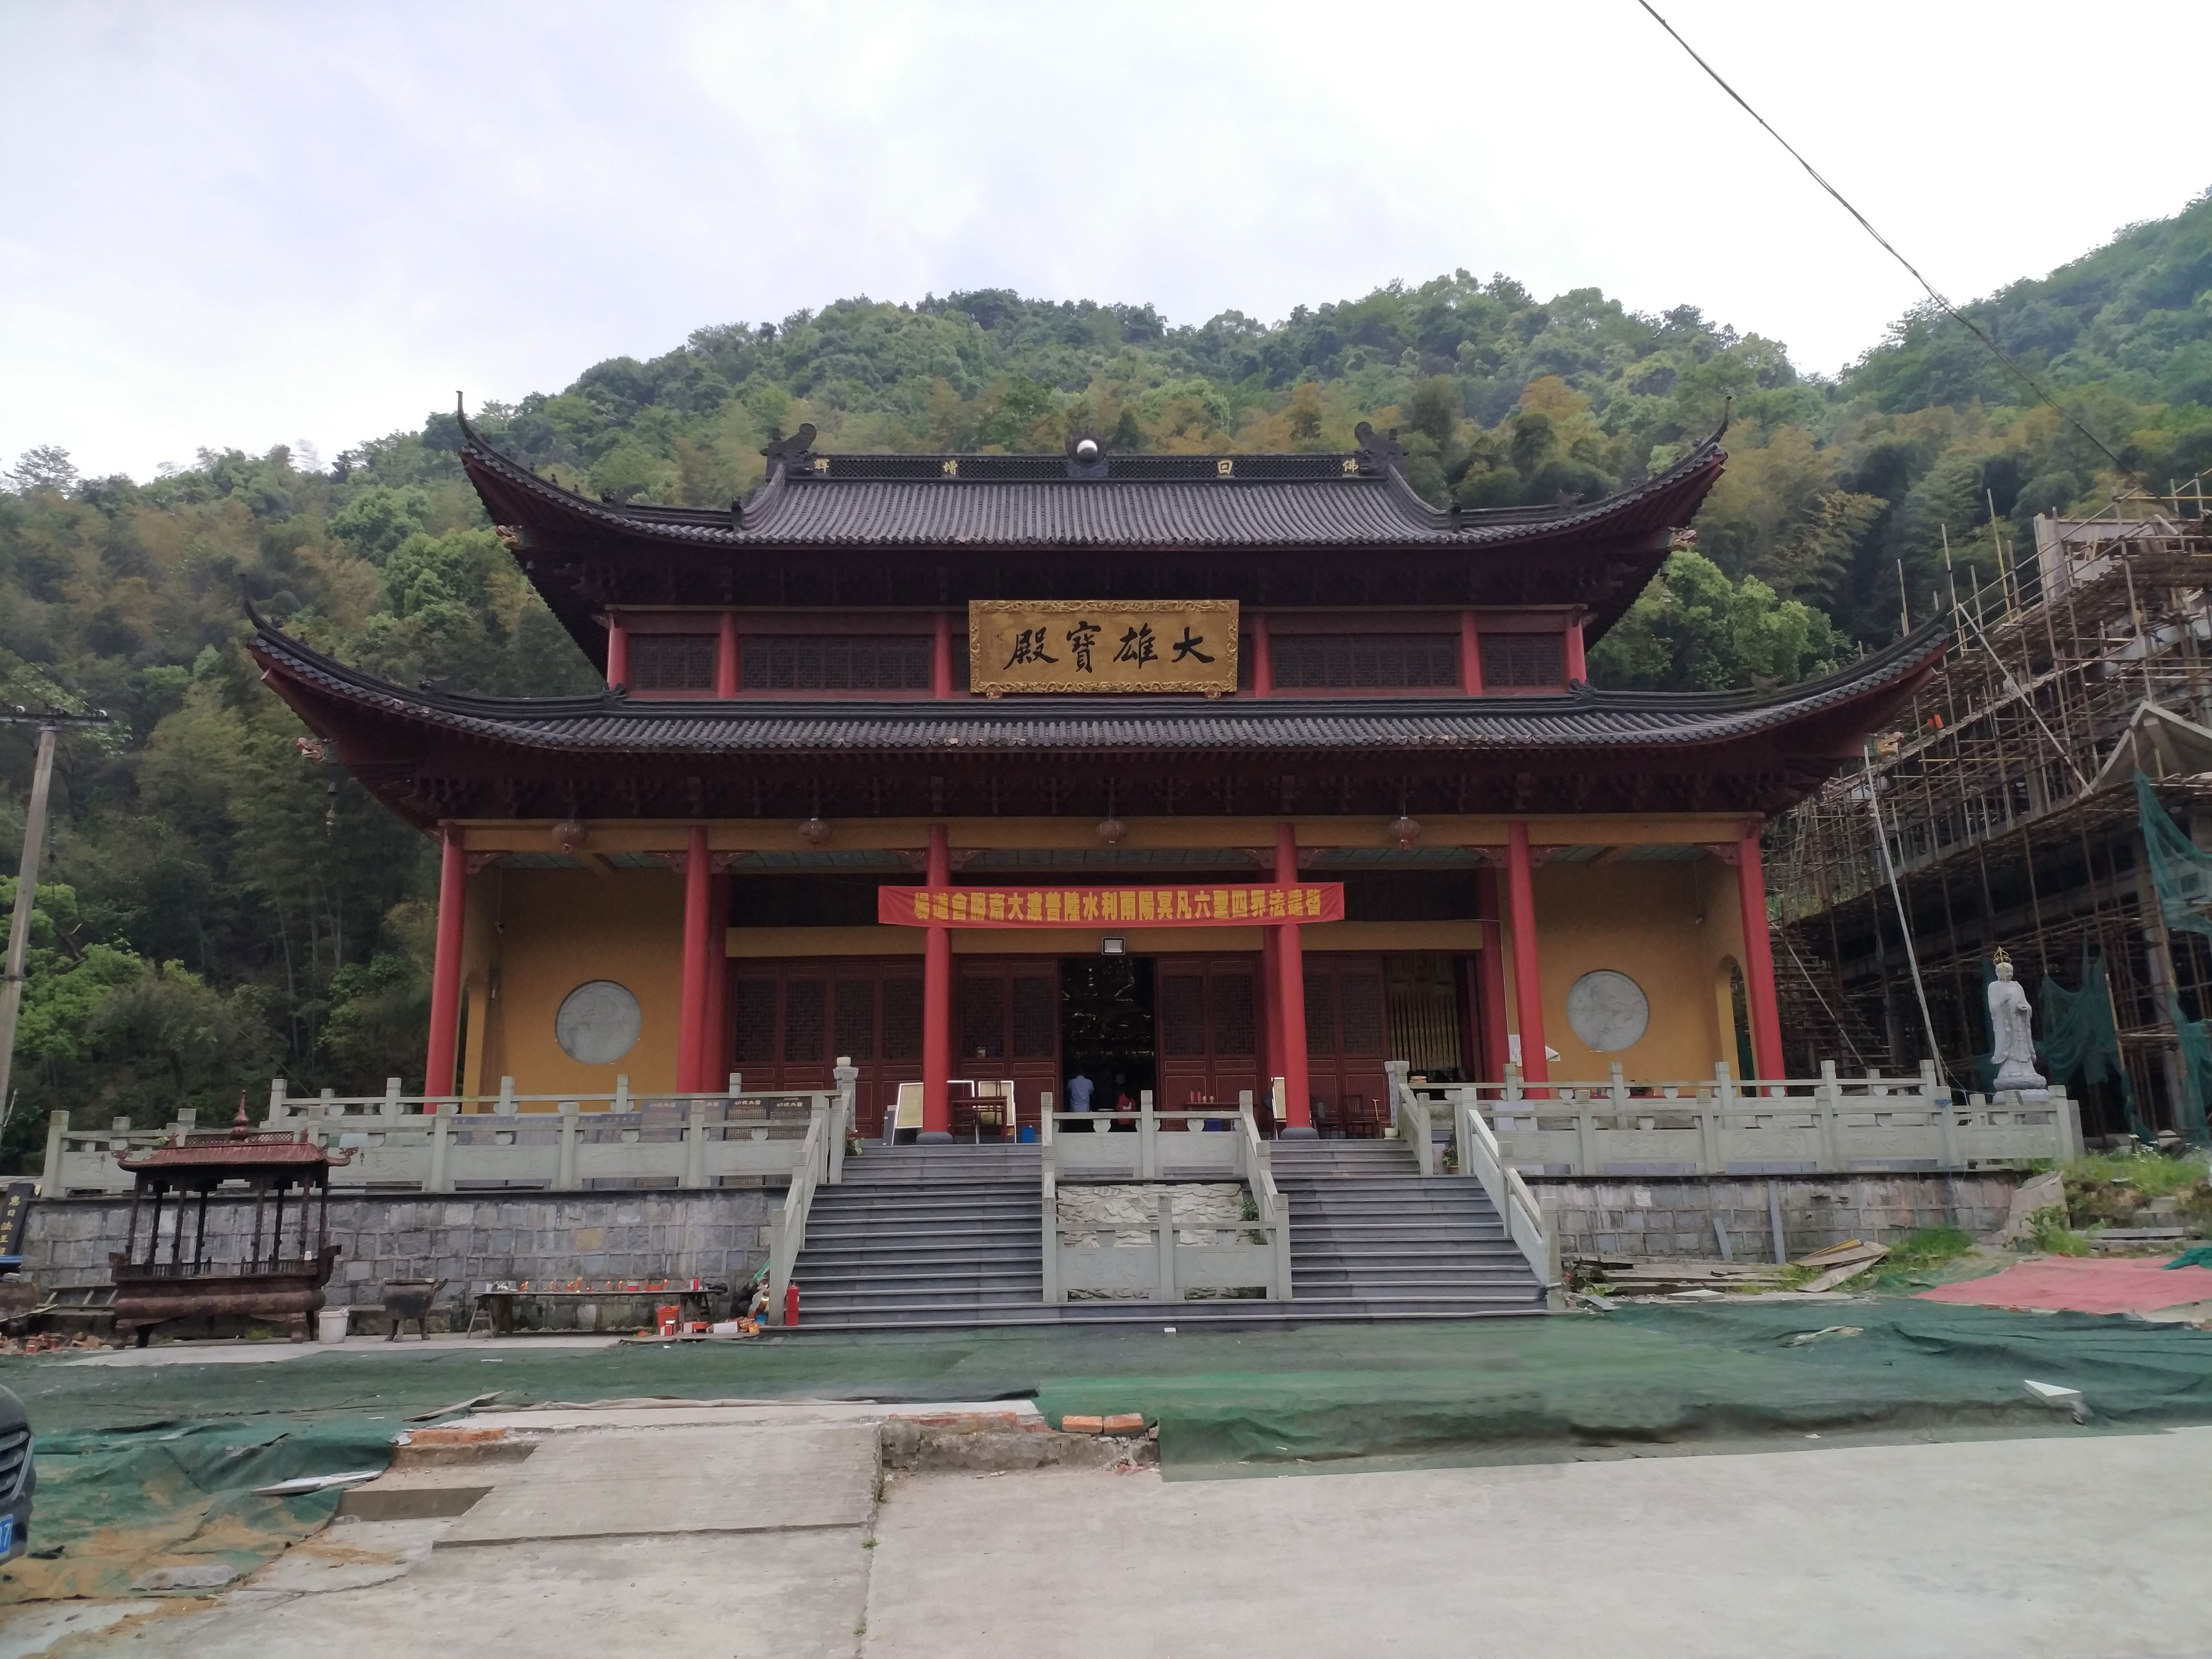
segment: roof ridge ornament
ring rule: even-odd
[[[817,434],[812,422],[804,422],[788,436],[777,436],[759,452],[767,460],[770,475],[781,469],[787,477],[817,477],[817,458],[811,448]]]
[[[1388,434],[1378,434],[1369,422],[1363,420],[1355,426],[1354,435],[1358,442],[1357,453],[1360,473],[1370,476],[1402,471],[1406,451],[1396,440],[1396,429],[1393,428]]]

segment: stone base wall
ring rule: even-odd
[[[1525,1177],[1559,1237],[1562,1258],[1717,1258],[1720,1253],[1713,1223],[1719,1218],[1738,1261],[1774,1261],[1767,1176],[1653,1176],[1614,1178]],[[1954,1226],[1980,1236],[2002,1226],[2019,1176],[2007,1170],[1952,1174],[1929,1173],[1771,1177],[1780,1201],[1785,1251],[1790,1258],[1851,1239],[1886,1243],[1926,1227]]]
[[[441,1301],[489,1282],[669,1279],[741,1282],[766,1259],[769,1218],[785,1195],[767,1189],[665,1190],[599,1193],[332,1195],[328,1238],[342,1249],[327,1291],[330,1307],[378,1303],[386,1280],[446,1279]],[[24,1270],[40,1287],[108,1282],[108,1253],[122,1249],[131,1207],[128,1195],[41,1200],[31,1206],[22,1244]],[[218,1262],[242,1259],[254,1225],[254,1205],[242,1197],[211,1200],[206,1222],[210,1258]]]

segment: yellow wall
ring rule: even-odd
[[[625,869],[604,876],[578,871],[495,869],[471,880],[471,943],[483,947],[486,981],[496,969],[499,995],[489,1000],[476,1093],[496,1094],[501,1074],[513,1075],[520,1094],[612,1093],[617,1074],[627,1074],[635,1091],[667,1091],[675,1089],[680,994],[683,883],[672,872]],[[586,1066],[568,1057],[555,1038],[555,1018],[562,1001],[575,987],[596,978],[616,981],[638,998],[642,1015],[641,1038],[624,1057],[608,1066]]]
[[[1708,1078],[1717,1060],[1735,1060],[1718,1017],[1713,985],[1724,961],[1740,955],[1741,934],[1734,871],[1713,858],[1686,862],[1542,866],[1534,873],[1546,1040],[1563,1057],[1551,1067],[1555,1079],[1602,1081],[1617,1062],[1631,1082]],[[1582,974],[1610,968],[1633,978],[1650,1003],[1650,1021],[1644,1037],[1629,1049],[1599,1054],[1577,1040],[1566,1018],[1566,994]]]

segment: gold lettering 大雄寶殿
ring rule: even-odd
[[[1151,605],[1067,601],[978,601],[969,605],[970,690],[985,695],[1105,692],[1192,694],[1214,696],[1236,690],[1238,678],[1238,604],[1234,600],[1177,601]]]

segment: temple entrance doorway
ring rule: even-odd
[[[1091,1079],[1093,1110],[1110,1112],[1119,1094],[1137,1101],[1144,1090],[1157,1089],[1158,1060],[1155,1040],[1155,975],[1153,961],[1149,957],[1103,957],[1063,958],[1060,964],[1060,1048],[1063,1073],[1060,1089],[1077,1073]]]

